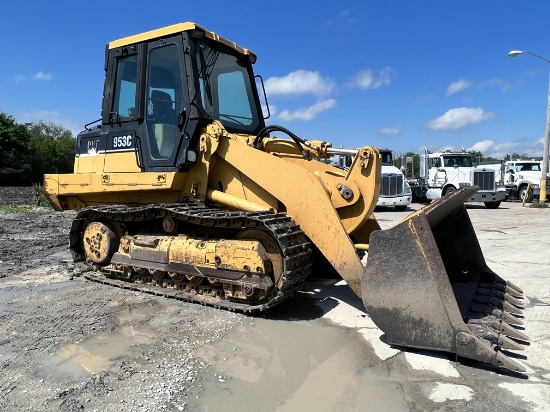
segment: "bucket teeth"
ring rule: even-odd
[[[493,344],[500,348],[508,350],[524,350],[524,346],[514,341],[506,336],[495,330],[486,324],[473,324],[471,323],[467,325],[473,333],[477,336],[488,341]]]
[[[491,313],[494,315],[498,317],[508,324],[513,325],[524,325],[523,321],[517,318],[508,312],[496,309]]]
[[[507,368],[507,369],[519,372],[526,372],[526,368],[524,366],[505,355],[500,352],[496,352],[496,355],[492,363],[494,365],[503,368]]]
[[[513,314],[523,314],[523,311],[519,308],[505,300],[500,299],[496,297],[491,296],[487,296],[476,294],[472,300],[475,303],[479,303],[494,306],[495,308],[503,310]]]
[[[520,300],[513,296],[508,293],[507,292],[504,296],[505,301],[506,301],[516,306],[523,306],[523,302],[520,301]]]
[[[500,325],[499,330],[504,334],[513,338],[518,339],[525,341],[529,341],[529,337],[525,334],[509,325],[505,322],[501,322]]]
[[[523,345],[518,343],[513,340],[502,334],[501,333],[498,337],[497,343],[496,343],[499,347],[503,349],[510,350],[521,351],[525,349]]]
[[[516,296],[511,295],[503,286],[502,290],[494,288],[478,287],[476,290],[476,295],[481,296],[487,296],[492,297],[509,302],[510,303],[517,306],[522,306],[523,302],[519,300]]]
[[[513,314],[517,314],[521,315],[523,314],[523,310],[510,303],[506,301],[503,301],[502,303],[503,307],[502,305],[503,310],[509,313]]]
[[[478,319],[470,319],[467,324],[472,324],[481,325],[485,324],[489,326],[493,329],[507,336],[525,341],[529,340],[528,336],[523,333],[517,329],[511,326],[503,320],[498,318],[493,315]]]
[[[509,281],[506,281],[507,288],[514,291],[517,294],[521,296],[523,296],[523,290]]]
[[[517,318],[508,312],[503,310],[494,308],[494,306],[487,305],[481,304],[475,304],[469,307],[469,313],[479,313],[487,315],[492,315],[499,319],[500,319],[510,325],[524,325],[523,321]]]
[[[519,299],[523,299],[523,292],[521,289],[509,282],[504,283],[496,282],[492,282],[488,283],[479,283],[479,288],[482,289],[496,290],[497,291],[502,292]]]

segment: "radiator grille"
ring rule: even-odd
[[[398,196],[403,194],[403,174],[382,174],[382,184],[381,189],[380,196]]]
[[[487,169],[485,170],[474,170],[474,175],[473,184],[479,186],[483,190],[495,190],[495,171],[492,169]]]

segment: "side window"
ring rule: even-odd
[[[147,117],[152,155],[154,159],[167,159],[171,157],[174,151],[178,136],[177,119],[182,107],[182,94],[181,73],[178,50],[178,46],[173,44],[151,49],[148,60],[148,72],[146,98]]]
[[[133,56],[124,57],[117,59],[117,66],[113,106],[113,111],[118,113],[119,116],[123,118],[133,118],[135,114],[136,98],[137,60],[137,55],[131,55]]]
[[[182,93],[180,67],[178,56],[178,47],[174,44],[166,46],[152,49],[149,55],[148,71],[147,106],[147,118],[157,123],[164,123],[176,126],[177,114],[181,110],[182,102]]]
[[[220,119],[243,125],[251,125],[253,120],[249,99],[245,85],[244,77],[242,72],[235,72],[219,74],[218,81],[219,111]]]

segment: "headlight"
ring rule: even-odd
[[[405,180],[404,185],[404,194],[410,194],[412,192],[411,189],[410,185]]]

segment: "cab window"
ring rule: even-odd
[[[146,104],[147,112],[146,116],[149,132],[152,157],[156,159],[166,159],[171,157],[174,151],[178,135],[177,123],[178,115],[182,107],[182,99],[181,72],[177,44],[169,44],[165,46],[154,48],[149,52],[148,61],[148,73],[146,95]]]
[[[135,114],[136,100],[137,55],[131,55],[133,56],[122,57],[117,60],[117,66],[114,96],[113,107],[113,111],[117,113],[120,118],[133,118]]]

